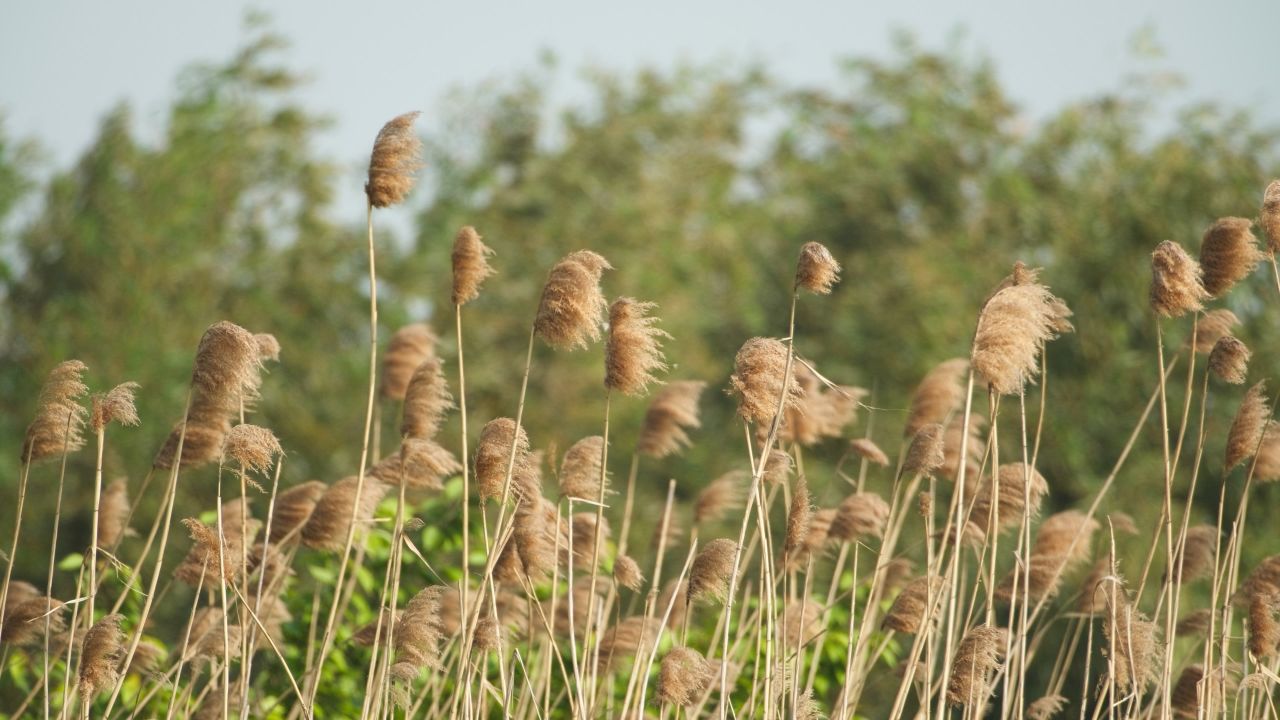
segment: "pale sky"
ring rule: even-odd
[[[623,70],[651,63],[668,67],[679,61],[735,63],[758,61],[785,80],[812,86],[832,83],[837,58],[858,55],[886,56],[894,29],[912,31],[926,47],[941,47],[959,29],[966,51],[991,57],[1008,92],[1034,118],[1069,101],[1119,86],[1128,73],[1156,68],[1181,73],[1188,81],[1178,100],[1205,99],[1254,108],[1264,122],[1280,123],[1279,43],[1280,0],[1103,0],[845,1],[653,0],[625,3],[600,0],[478,1],[449,3],[384,0],[332,3],[298,0],[265,2],[170,0],[42,1],[11,3],[0,15],[0,107],[9,135],[38,139],[58,166],[72,161],[92,138],[103,111],[127,98],[145,137],[159,129],[180,68],[193,61],[227,59],[241,39],[246,8],[264,9],[293,44],[285,58],[313,79],[301,95],[311,109],[331,114],[336,124],[320,138],[320,152],[349,166],[354,184],[375,132],[385,120],[408,109],[423,109],[426,132],[448,89],[509,76],[535,65],[542,49],[558,55],[565,95],[571,98],[577,70],[591,63]],[[1134,57],[1131,41],[1142,28],[1150,28],[1166,56],[1155,64]],[[357,189],[352,214],[359,216],[363,200]]]

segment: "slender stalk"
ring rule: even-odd
[[[367,204],[367,235],[369,263],[370,299],[370,349],[369,380],[364,429],[362,435],[362,446],[355,494],[338,572],[334,585],[335,593],[329,612],[316,663],[310,677],[306,703],[309,708],[308,717],[313,717],[315,696],[318,691],[326,659],[332,645],[338,620],[341,593],[335,591],[342,587],[347,573],[357,527],[357,521],[369,455],[371,429],[376,401],[377,373],[377,323],[378,295],[373,226],[373,206],[370,200]]]
[[[18,543],[20,538],[23,511],[28,484],[29,473],[31,464],[28,456],[22,463],[20,475],[13,537],[7,557],[6,569],[3,585],[0,589],[0,611],[7,607],[9,591]],[[3,632],[4,623],[3,612],[0,612],[0,633]]]
[[[91,535],[91,544],[89,568],[89,588],[86,616],[86,630],[92,626],[94,621],[95,599],[98,587],[97,580],[98,542],[99,523],[103,470],[103,461],[105,438],[105,425],[97,430],[97,447],[94,486],[94,496]]]
[[[56,565],[56,557],[68,452],[67,439],[64,440],[61,456],[49,560],[45,597],[52,597],[53,576]],[[43,667],[46,684],[43,696],[44,716],[46,720],[50,717],[50,703],[47,682],[50,672],[50,642],[52,615],[47,612],[44,617],[44,637]],[[74,415],[69,412],[63,438],[69,438],[71,423]],[[74,622],[71,629],[72,637],[69,641],[73,644],[75,628]]]
[[[462,548],[460,588],[460,637],[468,638],[470,566],[470,458],[468,443],[468,419],[462,320],[462,305],[458,303],[455,307],[455,327],[458,364],[460,435],[462,475]],[[458,665],[458,680],[461,685],[465,663],[460,661]]]

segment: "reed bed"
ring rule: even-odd
[[[104,474],[108,436],[139,424],[133,381],[98,378],[72,359],[51,368],[24,440],[0,608],[3,663],[24,696],[11,717],[205,717],[820,718],[1273,718],[1280,665],[1280,554],[1249,568],[1242,562],[1251,490],[1280,478],[1280,429],[1273,423],[1274,393],[1251,369],[1251,351],[1233,333],[1239,319],[1217,303],[1280,247],[1280,184],[1265,190],[1257,221],[1227,216],[1205,230],[1197,257],[1172,240],[1153,247],[1148,314],[1158,330],[1146,407],[1130,408],[1132,436],[1099,488],[1074,508],[1051,507],[1055,481],[1036,468],[1042,444],[1054,442],[1047,345],[1074,331],[1069,302],[1051,291],[1052,272],[1018,264],[968,309],[974,333],[964,357],[938,359],[900,410],[873,407],[867,391],[826,376],[807,348],[795,308],[856,287],[858,275],[818,242],[798,246],[792,286],[778,291],[791,310],[769,336],[746,338],[720,378],[680,377],[680,341],[662,330],[660,299],[608,298],[607,247],[574,251],[549,268],[529,324],[523,367],[518,348],[482,348],[481,363],[512,362],[508,417],[468,417],[463,309],[484,323],[485,285],[513,272],[474,227],[460,228],[452,249],[455,346],[447,354],[425,322],[379,340],[373,211],[401,203],[413,188],[420,145],[409,113],[390,121],[375,141],[367,182],[370,294],[369,378],[358,468],[328,482],[297,477],[287,466],[289,440],[249,421],[282,350],[273,337],[225,320],[208,327],[195,350],[187,403],[146,473],[162,500],[153,519],[134,515],[130,498],[144,489]],[[58,566],[58,539],[22,536],[24,498],[36,486],[62,493],[82,483],[94,497],[92,540],[76,567]],[[1152,436],[1162,449],[1158,525],[1141,528],[1109,498],[1135,442]],[[597,353],[602,385],[593,398],[539,397],[529,389],[530,367],[568,352]],[[548,444],[549,428],[524,426],[528,403],[598,405],[600,423],[562,452]],[[216,486],[190,489],[210,502],[204,516],[174,519],[175,494],[185,472],[216,465]],[[724,474],[712,479],[682,477],[680,455],[699,443],[713,443]],[[739,411],[728,426],[702,427],[704,392],[724,389]],[[15,554],[41,551],[48,540],[51,560],[45,577],[13,577]],[[69,477],[67,458],[86,447],[85,428],[93,431],[97,456],[93,478]],[[643,403],[644,423],[634,436],[610,427],[611,408]],[[1229,429],[1205,426],[1209,395],[1239,408]],[[57,567],[77,574],[75,595],[51,597]],[[1166,330],[1184,325],[1188,343],[1166,347]],[[164,563],[170,545],[186,554],[175,567]],[[1221,440],[1223,457],[1206,456],[1206,445]],[[442,431],[455,415],[462,432],[452,437]],[[114,387],[89,396],[99,379]]]

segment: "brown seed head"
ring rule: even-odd
[[[114,549],[126,533],[130,506],[127,490],[127,481],[122,478],[113,481],[103,492],[100,504],[97,542],[100,548]]]
[[[136,382],[127,382],[118,385],[106,393],[95,395],[92,399],[91,426],[95,433],[102,430],[113,421],[126,426],[136,426],[140,422],[138,417],[134,400],[134,396],[139,386]]]
[[[966,456],[966,477],[968,482],[977,477],[986,448],[983,432],[987,423],[986,417],[971,412],[968,425],[968,442],[964,443],[964,419],[962,414],[953,414],[944,431],[944,462],[937,472],[941,476],[954,482],[959,480],[962,446]]]
[[[605,388],[632,396],[644,395],[651,383],[656,382],[655,372],[665,371],[668,367],[665,363],[661,347],[661,340],[671,335],[656,327],[657,318],[649,316],[656,304],[623,297],[614,301],[609,310],[609,333],[606,344],[605,365]]]
[[[1150,303],[1153,310],[1162,317],[1173,318],[1201,310],[1203,301],[1209,297],[1202,281],[1200,266],[1180,245],[1166,239],[1158,245],[1152,254],[1151,269]]]
[[[443,488],[443,480],[461,472],[463,467],[450,450],[431,440],[405,437],[398,451],[380,461],[368,470],[368,474],[383,483],[394,486],[404,485],[410,489],[439,491]]]
[[[882,622],[884,628],[908,634],[916,634],[924,623],[926,612],[931,600],[935,608],[939,604],[945,584],[943,578],[935,575],[926,575],[911,580],[899,593],[891,605]],[[929,613],[932,618],[937,613]]]
[[[478,297],[480,288],[484,280],[496,273],[487,260],[495,252],[482,242],[481,235],[471,226],[463,226],[456,236],[452,252],[452,302],[456,305],[462,305]]]
[[[1181,570],[1180,582],[1185,583],[1204,578],[1213,573],[1218,544],[1219,532],[1214,525],[1202,524],[1188,528],[1182,551],[1179,555],[1175,556],[1172,576],[1177,579]]]
[[[801,249],[796,271],[795,286],[814,294],[829,294],[833,286],[840,281],[841,267],[826,247],[819,242],[807,242]]]
[[[1135,686],[1140,691],[1158,679],[1162,650],[1158,635],[1158,626],[1132,605],[1124,595],[1113,587],[1107,591],[1108,606],[1104,614],[1104,631],[1109,645],[1114,644],[1115,656],[1111,658],[1111,674],[1118,687],[1127,690]]]
[[[765,466],[762,476],[762,480],[765,485],[772,486],[787,482],[792,473],[794,462],[788,453],[779,449],[772,449],[765,461]]]
[[[381,396],[391,400],[404,400],[412,378],[422,364],[436,357],[435,350],[438,338],[428,325],[419,323],[405,326],[395,332],[389,342],[382,361]]]
[[[602,272],[613,268],[605,258],[591,251],[582,250],[570,254],[553,267],[544,286],[535,321],[535,332],[550,345],[558,349],[586,348],[589,343],[599,340],[606,302],[599,286]]]
[[[325,484],[319,481],[309,481],[281,492],[276,497],[270,532],[270,541],[274,546],[290,536],[296,543],[301,528],[309,519],[317,503],[327,488]]]
[[[1233,597],[1233,601],[1239,605],[1246,605],[1251,597],[1270,588],[1280,587],[1280,555],[1273,555],[1262,560],[1250,573],[1240,585]]]
[[[34,647],[43,642],[46,616],[48,618],[50,634],[59,634],[65,630],[66,625],[63,613],[65,606],[61,601],[46,597],[32,586],[19,581],[11,583],[9,596],[6,601],[3,626],[0,630],[0,641],[15,647]]]
[[[714,602],[722,602],[726,600],[735,559],[739,549],[738,544],[732,540],[722,538],[712,540],[705,545],[695,558],[690,569],[687,594],[689,602],[709,601]]]
[[[794,375],[788,378],[786,370],[788,354],[788,347],[777,339],[757,337],[748,340],[740,349],[735,358],[735,370],[730,379],[730,391],[739,396],[739,414],[748,421],[763,424],[771,423],[780,406],[783,412],[797,405],[801,398],[802,391]]]
[[[321,495],[301,532],[302,544],[309,548],[328,551],[337,551],[343,547],[351,527],[352,512],[355,507],[355,520],[357,527],[367,526],[371,523],[378,504],[386,492],[387,486],[372,477],[367,477],[357,495],[358,477],[350,476],[333,484]]]
[[[806,543],[810,530],[814,511],[811,494],[808,488],[806,479],[804,475],[800,475],[796,483],[789,512],[785,531],[784,548],[784,556],[788,563],[794,564],[797,559],[797,554],[806,549]]]
[[[262,356],[257,337],[243,328],[228,321],[221,321],[210,326],[202,336],[197,348],[192,377],[192,414],[201,419],[214,416],[220,411],[225,419],[232,413],[238,413],[241,404],[248,405],[256,400],[261,382]]]
[[[946,460],[944,449],[944,428],[938,424],[929,424],[920,428],[911,440],[903,465],[903,475],[931,475],[937,470],[942,467]]]
[[[850,494],[839,506],[828,530],[828,537],[832,540],[843,542],[850,542],[863,537],[882,537],[888,520],[890,509],[888,505],[878,494],[867,492]]]
[[[1041,697],[1028,705],[1025,714],[1031,720],[1050,720],[1062,711],[1068,702],[1066,696],[1053,694]]]
[[[415,369],[402,396],[404,403],[401,427],[401,436],[429,441],[435,437],[449,410],[455,407],[443,370],[441,360],[433,357],[425,360]]]
[[[515,461],[512,473],[512,489],[518,500],[523,489],[529,489],[527,484],[521,482],[521,478],[528,479],[536,469],[531,460],[528,437],[523,428],[518,428],[511,418],[497,418],[487,423],[482,429],[476,451],[474,463],[476,482],[481,500],[502,499],[509,465],[514,448]]]
[[[656,393],[646,412],[637,448],[640,453],[656,458],[665,457],[692,445],[686,430],[700,427],[698,407],[700,395],[707,383],[700,381],[675,381],[667,384]]]
[[[1248,638],[1249,652],[1258,659],[1265,659],[1276,655],[1280,650],[1280,624],[1275,617],[1280,605],[1280,591],[1274,586],[1263,586],[1254,591],[1249,600],[1248,623]]]
[[[1178,638],[1197,636],[1204,636],[1213,619],[1214,611],[1208,608],[1202,608],[1188,613],[1178,620],[1175,631]]]
[[[572,445],[565,453],[562,460],[558,479],[561,496],[592,500],[596,500],[601,492],[601,466],[603,455],[604,437],[596,435],[583,438]]]
[[[742,493],[744,481],[748,479],[747,473],[740,471],[730,471],[713,480],[697,495],[694,506],[693,518],[695,525],[722,520],[730,510],[740,506],[743,500]]]
[[[980,314],[971,357],[972,368],[999,394],[1017,394],[1027,382],[1034,380],[1039,371],[1038,358],[1045,344],[1070,325],[1065,321],[1070,312],[1046,287],[1035,281],[1033,276],[1032,281],[1008,286],[996,292],[987,302]]]
[[[90,699],[106,688],[113,687],[120,677],[119,665],[123,658],[123,634],[120,627],[124,615],[113,613],[106,616],[94,624],[86,633],[81,652],[79,675],[79,692],[85,699]]]
[[[1221,308],[1205,312],[1197,321],[1195,344],[1196,352],[1203,354],[1211,352],[1218,339],[1226,335],[1230,335],[1235,327],[1240,324],[1240,319],[1230,310]]]
[[[945,422],[949,416],[961,409],[964,401],[965,381],[969,366],[968,360],[964,358],[954,358],[938,364],[926,374],[917,387],[912,397],[903,436],[907,438],[913,437],[925,425],[941,423]]]
[[[234,427],[227,433],[223,448],[223,457],[236,461],[243,470],[266,474],[274,464],[276,458],[283,454],[282,446],[272,432],[265,428],[249,424],[241,424]]]
[[[846,427],[855,421],[860,402],[868,393],[866,389],[850,386],[840,386],[828,387],[817,374],[807,364],[798,362],[793,365],[793,373],[801,390],[800,400],[786,412],[778,435],[782,440],[806,446],[814,445],[825,439],[842,437]],[[757,429],[762,441],[767,434],[767,428],[763,424]]]
[[[1228,472],[1247,459],[1253,456],[1262,440],[1264,428],[1268,425],[1271,411],[1266,395],[1265,381],[1260,381],[1247,391],[1234,418],[1228,433],[1225,455],[1225,467]]]
[[[264,362],[268,360],[278,363],[281,350],[280,344],[276,337],[269,333],[256,333],[254,336],[258,346],[260,357]]]
[[[391,674],[404,682],[416,676],[418,668],[440,668],[440,643],[443,638],[443,631],[440,620],[440,603],[442,595],[448,589],[443,586],[428,586],[419,592],[409,601],[396,625],[394,636],[396,659]]]
[[[1020,462],[1000,465],[998,477],[998,495],[994,484],[988,479],[980,487],[969,519],[981,533],[985,533],[991,525],[993,511],[996,532],[1004,531],[1019,526],[1025,510],[1030,517],[1038,515],[1040,505],[1049,490],[1046,479],[1037,471]],[[1029,498],[1030,505],[1025,504]]]
[[[1280,248],[1280,180],[1273,180],[1268,185],[1264,193],[1263,201],[1260,212],[1260,219],[1259,223],[1266,237],[1268,253],[1275,255]]]
[[[613,572],[614,580],[621,586],[633,591],[639,591],[644,581],[643,575],[636,561],[628,555],[623,554],[616,557],[614,561]]]
[[[78,402],[87,392],[87,387],[81,379],[88,366],[77,360],[69,360],[58,364],[50,372],[40,393],[36,416],[27,429],[22,448],[22,458],[24,462],[33,463],[77,451],[83,447],[84,441],[82,433],[86,411]]]
[[[634,656],[640,648],[653,645],[662,631],[661,622],[657,619],[639,615],[626,618],[602,633],[597,650],[599,654],[598,667],[601,674],[618,670],[627,658]]]
[[[662,659],[657,686],[657,697],[660,703],[684,707],[693,706],[710,688],[713,680],[718,676],[716,664],[703,657],[698,651],[685,647],[675,647]]]
[[[1205,231],[1200,250],[1200,263],[1203,274],[1204,288],[1212,297],[1221,297],[1239,281],[1250,274],[1265,256],[1257,247],[1257,239],[1251,231],[1252,222],[1246,218],[1226,217],[1218,220]]]
[[[991,683],[992,677],[1001,664],[1009,638],[1008,629],[981,625],[968,631],[957,648],[947,689],[947,699],[952,705],[979,708],[985,706],[992,690]]]
[[[412,190],[415,183],[414,175],[423,165],[421,158],[422,144],[413,129],[413,124],[420,113],[410,112],[395,117],[384,125],[376,137],[371,155],[365,191],[369,204],[375,208],[385,208],[402,202]]]
[[[1243,384],[1247,377],[1247,371],[1251,353],[1245,344],[1239,340],[1229,335],[1223,335],[1215,344],[1208,358],[1208,367],[1213,374],[1223,381],[1232,384]]]
[[[859,438],[849,441],[849,448],[858,456],[876,465],[887,466],[890,461],[887,455],[869,438]]]
[[[1171,702],[1174,715],[1181,717],[1192,718],[1199,717],[1202,705],[1200,701],[1200,689],[1205,676],[1203,666],[1194,664],[1185,668],[1180,674],[1172,691]],[[1204,692],[1209,694],[1211,683],[1205,683]]]

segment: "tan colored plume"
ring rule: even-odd
[[[602,272],[613,268],[604,257],[591,251],[581,250],[568,255],[553,267],[544,286],[535,320],[534,330],[545,342],[557,349],[585,348],[590,343],[600,339],[606,302],[599,286]]]
[[[411,380],[415,372],[423,363],[436,357],[435,350],[438,338],[427,324],[416,323],[402,327],[393,334],[383,355],[380,392],[383,397],[390,400],[404,400]]]
[[[1207,229],[1202,238],[1199,258],[1206,290],[1212,297],[1220,297],[1230,290],[1237,282],[1251,274],[1265,255],[1257,248],[1257,239],[1251,231],[1252,221],[1237,217],[1226,217],[1218,220]]]
[[[478,297],[482,282],[496,272],[489,264],[488,258],[494,254],[493,250],[486,245],[474,227],[465,225],[458,231],[452,250],[452,291],[451,298],[454,305],[462,305]]]
[[[387,122],[381,129],[375,139],[368,169],[368,178],[364,188],[370,207],[384,208],[401,203],[413,189],[415,182],[415,174],[423,165],[421,157],[422,143],[413,129],[413,124],[420,112],[408,112],[400,115]]]
[[[1189,312],[1196,312],[1202,309],[1204,301],[1210,296],[1204,287],[1200,265],[1180,245],[1167,239],[1158,245],[1152,254],[1151,265],[1152,278],[1149,295],[1151,307],[1158,315],[1168,318],[1181,317]]]
[[[699,400],[706,383],[701,381],[687,381],[672,381],[657,391],[646,412],[637,447],[638,452],[651,457],[661,458],[678,452],[692,445],[687,430],[700,427]]]

